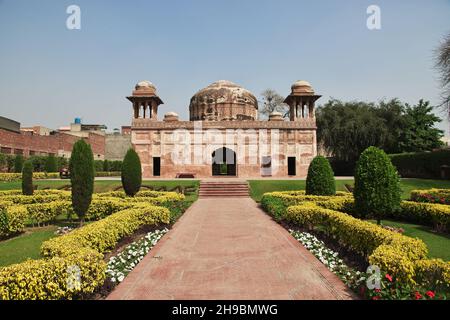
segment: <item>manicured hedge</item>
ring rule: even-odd
[[[323,208],[334,210],[346,213],[356,217],[361,217],[355,208],[354,203],[354,199],[350,193],[338,192],[338,196],[334,197],[320,196],[307,196],[300,192],[275,192],[263,194],[261,204],[265,211],[269,212],[276,220],[282,220],[286,211],[287,207],[300,204],[304,202],[312,202]],[[396,211],[386,218],[393,218],[400,221],[405,221],[433,227],[437,231],[450,233],[450,206],[440,204],[424,203],[409,201],[402,201],[400,205],[400,210]]]
[[[28,215],[26,208],[22,206],[11,206],[7,205],[6,206],[4,202],[0,202],[0,238],[4,238],[9,237],[18,233],[22,232],[25,227],[25,225]]]
[[[10,182],[21,181],[22,177],[22,173],[0,173],[0,182]],[[55,173],[37,172],[33,172],[33,179],[37,180],[40,179],[54,179],[59,178],[59,173]]]
[[[436,231],[445,232],[450,232],[450,206],[446,205],[429,203],[423,203],[408,201],[402,201],[401,206],[401,210],[394,215],[394,218],[415,223],[432,226]]]
[[[440,150],[438,151],[430,152],[412,153],[394,154],[390,155],[392,163],[396,166],[399,173],[403,178],[441,178],[441,165],[450,165],[450,150]]]
[[[337,240],[341,245],[361,254],[367,257],[370,264],[379,266],[383,271],[392,275],[401,281],[414,285],[424,285],[422,281],[434,288],[439,287],[446,291],[450,290],[450,262],[445,262],[440,259],[426,259],[428,249],[422,240],[408,237],[385,229],[375,224],[358,219],[341,212],[323,208],[313,203],[307,202],[301,205],[292,206],[287,209],[285,217],[286,221],[311,228],[318,226],[326,233]],[[434,282],[430,284],[431,278]]]
[[[275,220],[281,220],[286,211],[287,207],[301,203],[307,201],[325,201],[334,199],[338,199],[346,197],[352,197],[351,193],[337,191],[335,196],[324,196],[306,195],[304,191],[285,191],[283,192],[277,192],[265,193],[262,198],[260,203],[264,210],[268,212],[273,216]]]
[[[167,208],[157,207],[148,205],[137,209],[127,209],[116,213],[102,220],[92,223],[63,236],[51,239],[43,243],[41,250],[45,259],[28,261],[0,269],[0,300],[13,299],[71,299],[92,293],[104,283],[105,278],[106,264],[103,259],[103,253],[115,246],[121,238],[130,235],[142,226],[170,222],[170,214]],[[69,270],[75,270],[75,280],[78,273],[81,281],[67,282]]]

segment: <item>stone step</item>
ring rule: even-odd
[[[248,197],[249,195],[248,184],[244,182],[235,181],[231,181],[227,182],[227,181],[222,182],[214,181],[209,182],[200,182],[199,197]]]

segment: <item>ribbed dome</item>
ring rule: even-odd
[[[257,100],[255,96],[248,90],[230,81],[226,80],[219,80],[198,91],[192,98],[191,101],[194,101],[208,103],[246,103],[254,105],[255,108],[257,108]]]
[[[235,119],[242,120],[253,120],[257,118],[257,113],[258,105],[256,97],[248,90],[230,81],[224,80],[219,80],[198,91],[191,99],[190,104],[190,120],[231,120]]]

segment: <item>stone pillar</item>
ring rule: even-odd
[[[139,117],[139,110],[138,103],[136,102],[133,103],[134,117],[135,119]]]
[[[290,120],[292,121],[296,121],[297,111],[296,103],[296,99],[293,97],[292,96],[292,101],[290,107]]]
[[[311,99],[309,112],[310,114],[310,118],[315,118],[315,102],[312,100]]]
[[[152,100],[151,103],[151,111],[152,117],[151,117],[153,120],[157,120],[157,106],[156,101]]]

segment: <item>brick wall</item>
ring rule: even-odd
[[[63,133],[56,133],[58,134],[48,136],[34,135],[30,133],[22,134],[0,129],[0,146],[3,151],[11,149],[11,154],[17,154],[18,152],[26,156],[30,156],[30,150],[32,154],[50,154],[61,155],[63,154],[69,156],[72,149],[73,145],[80,137],[75,136]],[[90,133],[88,137],[84,140],[91,145],[95,158],[103,158],[105,153],[105,137],[101,135]]]

